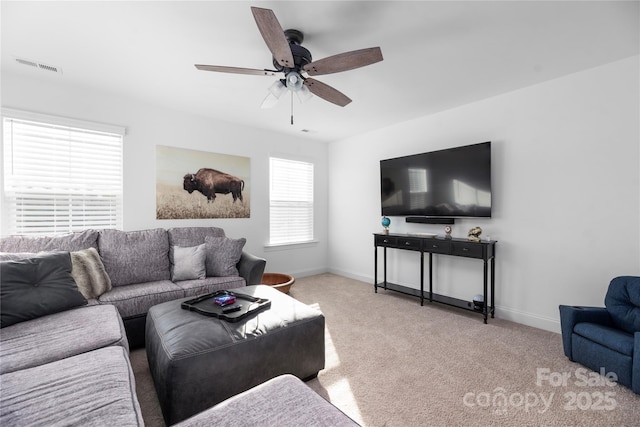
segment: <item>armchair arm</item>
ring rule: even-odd
[[[266,260],[243,251],[240,260],[237,265],[240,276],[244,278],[247,285],[251,285],[260,284],[266,264]]]
[[[634,345],[632,365],[632,389],[636,394],[640,394],[640,331],[634,333]]]
[[[595,323],[608,326],[612,326],[611,319],[605,307],[591,307],[573,306],[559,305],[560,314],[561,328],[563,342],[564,354],[572,361],[571,336],[575,325],[582,322]]]

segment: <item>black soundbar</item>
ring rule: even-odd
[[[412,223],[435,224],[454,224],[455,220],[454,218],[430,217],[416,216],[412,216],[405,219],[407,223]]]

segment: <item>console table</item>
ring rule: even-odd
[[[465,239],[449,238],[434,236],[423,236],[412,234],[390,234],[374,233],[374,290],[377,294],[378,285],[385,289],[419,297],[421,305],[425,304],[424,299],[482,313],[486,325],[489,312],[494,318],[495,308],[494,294],[495,286],[495,249],[496,241],[489,241],[473,242]],[[472,302],[433,293],[433,254],[480,259],[484,261],[483,282],[483,292],[484,302],[480,311]],[[387,248],[418,252],[420,256],[420,290],[387,282]],[[384,282],[378,283],[378,247],[383,247],[384,261]],[[429,269],[429,288],[427,293],[424,289],[424,253],[428,253]],[[490,271],[490,288],[489,285],[489,269]]]

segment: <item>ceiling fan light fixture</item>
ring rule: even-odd
[[[286,87],[293,91],[298,91],[302,87],[304,82],[302,77],[299,73],[295,71],[290,71],[286,76]]]
[[[281,80],[276,80],[268,89],[269,92],[277,99],[279,99],[284,92],[286,91],[286,87],[284,83],[283,84]]]
[[[268,93],[266,97],[264,99],[260,107],[262,109],[267,109],[275,107],[278,102],[278,98],[276,98],[273,94],[269,93]]]
[[[277,104],[279,99],[283,93],[287,90],[286,86],[282,82],[281,80],[276,80],[268,89],[267,94],[261,105],[261,109],[273,108]]]
[[[303,85],[296,93],[300,103],[303,103],[307,101],[313,97],[313,95],[307,87]]]

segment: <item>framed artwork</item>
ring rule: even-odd
[[[156,146],[156,219],[163,219],[245,218],[250,218],[250,158],[245,157],[163,146]]]

